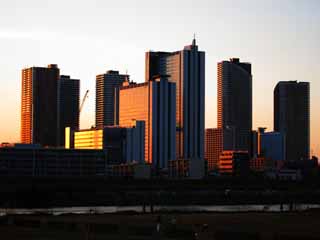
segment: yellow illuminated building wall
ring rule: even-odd
[[[70,138],[71,132],[71,131],[70,127],[66,127],[65,130],[65,147],[66,149],[70,149],[71,146],[69,145],[71,145],[70,140],[71,142],[71,136]]]
[[[77,149],[103,149],[103,130],[101,129],[97,130],[87,130],[76,132],[74,134],[74,148]]]

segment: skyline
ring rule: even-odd
[[[117,10],[123,10],[123,14],[117,15],[118,11],[110,11],[116,26],[110,24],[103,11],[107,7],[104,3],[97,1],[92,4],[79,3],[76,14],[68,21],[68,10],[72,9],[73,5],[65,5],[60,1],[56,1],[54,5],[44,1],[36,5],[41,9],[47,9],[47,3],[53,9],[42,16],[41,21],[37,18],[41,12],[36,10],[34,2],[26,3],[9,2],[1,3],[0,14],[0,49],[2,53],[0,60],[0,81],[2,86],[0,92],[6,101],[0,102],[0,111],[7,113],[2,116],[0,127],[0,142],[8,141],[13,142],[19,141],[20,120],[21,68],[36,66],[45,66],[52,63],[58,64],[62,74],[71,76],[81,81],[81,99],[87,89],[91,90],[81,115],[81,128],[87,128],[94,124],[95,76],[110,70],[119,70],[120,74],[125,74],[127,69],[131,79],[139,83],[144,81],[144,54],[151,49],[155,51],[175,51],[191,43],[193,34],[195,32],[200,51],[206,51],[206,128],[217,126],[217,62],[237,57],[252,64],[253,80],[253,129],[266,126],[268,131],[273,131],[273,89],[278,81],[298,80],[310,82],[311,96],[311,154],[320,156],[320,127],[316,125],[320,120],[319,108],[316,104],[320,99],[320,85],[317,81],[317,57],[320,53],[316,41],[320,34],[317,24],[320,20],[316,13],[320,8],[320,4],[315,1],[308,1],[309,4],[292,1],[281,1],[277,9],[271,8],[274,1],[255,6],[253,13],[245,8],[256,3],[248,1],[240,9],[228,8],[228,3],[223,3],[204,1],[199,2],[198,14],[192,15],[191,0],[184,4],[185,11],[175,19],[175,8],[166,9],[166,0],[163,5],[155,6],[166,12],[169,22],[162,22],[161,15],[151,16],[147,10],[153,9],[152,4],[142,1],[138,3],[144,5],[143,14],[139,14],[141,10],[128,1],[126,8],[122,8],[123,1],[111,4]],[[29,7],[30,12],[20,17],[19,12]],[[59,18],[55,18],[55,8],[61,9]],[[223,19],[218,21],[211,16],[215,14]],[[189,23],[191,27],[187,30],[180,28]],[[94,19],[82,18],[81,13],[88,17]],[[26,31],[28,26],[32,26],[30,32]],[[177,28],[179,34],[172,35]],[[276,24],[278,20],[284,20],[280,24]],[[190,18],[185,20],[183,13]],[[100,32],[106,28],[106,33]],[[267,30],[262,32],[261,27]],[[114,31],[123,29],[127,31]],[[108,33],[112,34],[111,39]]]

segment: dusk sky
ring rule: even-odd
[[[147,0],[88,1],[60,0],[51,1],[43,0],[0,0],[0,92],[2,100],[0,104],[0,142],[19,142],[20,131],[21,70],[26,67],[37,66],[45,66],[50,63],[58,64],[61,73],[81,80],[81,98],[88,88],[90,93],[81,115],[81,128],[87,128],[94,124],[95,108],[95,76],[111,69],[124,73],[128,71],[131,79],[137,82],[143,82],[145,69],[144,56],[146,51],[177,51],[190,44],[195,33],[199,48],[206,52],[206,127],[216,127],[217,99],[217,62],[238,56],[241,61],[251,62],[253,73],[253,127],[267,127],[269,131],[273,131],[273,89],[278,81],[296,80],[310,82],[311,94],[311,154],[320,156],[320,59],[320,0],[243,1],[186,0],[182,1],[166,0],[157,1]]]

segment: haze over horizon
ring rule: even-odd
[[[0,94],[4,100],[0,102],[1,119],[0,130],[0,142],[19,142],[20,131],[21,71],[24,67],[38,66],[46,66],[51,63],[58,64],[61,73],[81,80],[81,98],[88,88],[90,93],[81,115],[81,128],[87,128],[94,124],[95,104],[95,76],[111,69],[125,73],[127,70],[132,81],[143,82],[145,69],[144,55],[146,51],[177,51],[190,44],[195,32],[199,49],[206,52],[206,127],[216,127],[217,101],[217,62],[238,56],[241,61],[252,62],[253,78],[253,128],[267,127],[269,131],[273,131],[273,89],[278,81],[298,80],[310,82],[311,94],[311,154],[320,156],[320,107],[316,104],[320,103],[319,61],[320,51],[319,47],[320,29],[320,2],[316,0],[302,1],[295,0],[273,1],[213,1],[208,0],[190,1],[149,1],[145,0],[137,1],[64,1],[60,0],[52,1],[31,1],[5,0],[0,2]]]

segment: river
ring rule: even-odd
[[[281,206],[280,204],[262,205],[254,205],[251,204],[247,205],[197,205],[175,206],[161,206],[157,205],[153,206],[153,212],[173,212],[177,211],[182,212],[277,212],[294,210],[299,211],[303,211],[311,209],[320,209],[320,204],[298,204],[294,205],[284,204]],[[144,209],[142,206],[84,206],[82,207],[65,207],[43,208],[34,208],[30,209],[22,208],[0,208],[0,216],[15,214],[20,214],[24,215],[33,214],[49,214],[53,215],[72,214],[103,214],[112,213],[131,212],[142,213]],[[151,212],[151,206],[145,206],[145,212]]]

